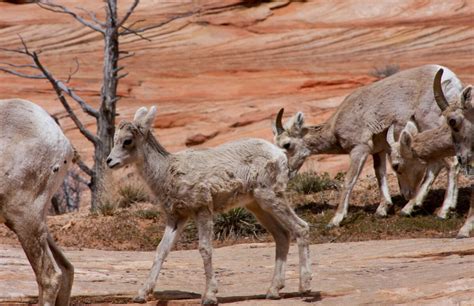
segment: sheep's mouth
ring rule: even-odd
[[[113,164],[109,163],[107,164],[110,169],[119,168],[120,166],[120,162],[117,162]]]

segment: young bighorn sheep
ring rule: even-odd
[[[15,232],[32,267],[35,274],[39,289],[39,305],[68,305],[73,281],[73,267],[56,245],[48,230],[45,218],[53,195],[61,184],[74,155],[74,151],[69,141],[50,115],[40,107],[28,101],[18,99],[0,100],[0,223],[5,223],[8,228]]]
[[[350,195],[358,177],[369,154],[373,156],[375,172],[381,195],[381,201],[376,213],[380,216],[386,216],[392,203],[387,184],[386,175],[386,154],[390,149],[386,139],[386,133],[389,127],[395,123],[397,130],[401,130],[411,116],[421,118],[419,124],[422,131],[439,126],[442,119],[439,109],[434,102],[432,87],[432,81],[436,72],[441,67],[437,65],[427,65],[403,71],[374,83],[363,87],[356,90],[346,98],[329,120],[323,124],[315,126],[304,126],[304,117],[302,113],[298,113],[283,126],[282,121],[283,109],[278,113],[274,130],[276,144],[287,151],[291,171],[295,172],[300,168],[306,157],[312,154],[350,154],[351,164],[346,176],[345,184],[336,213],[328,226],[338,226],[347,214]],[[399,180],[401,192],[407,198],[412,198],[425,173],[421,170],[409,180]],[[460,81],[452,72],[445,68],[448,72],[443,79],[450,81],[445,83],[445,90],[450,97],[459,93],[462,87]]]
[[[148,278],[134,300],[138,302],[144,302],[148,295],[152,293],[164,260],[175,243],[189,217],[194,218],[198,229],[199,239],[199,248],[204,264],[206,287],[202,299],[203,304],[216,304],[217,285],[212,265],[213,214],[238,206],[244,206],[252,212],[260,222],[274,237],[276,244],[276,260],[273,279],[267,293],[267,298],[279,298],[279,290],[284,287],[284,275],[291,234],[296,237],[299,249],[300,271],[300,292],[310,292],[311,268],[308,245],[309,225],[298,217],[289,205],[285,195],[288,178],[288,161],[283,151],[267,141],[256,139],[241,140],[227,143],[212,149],[188,150],[173,154],[166,151],[151,133],[151,126],[157,114],[154,106],[148,111],[143,107],[137,110],[133,122],[120,122],[115,135],[114,146],[107,160],[108,167],[115,169],[133,163],[159,201],[167,218],[167,224],[164,235],[158,247],[155,259]]]
[[[410,200],[401,211],[401,215],[411,215],[415,207],[420,207],[425,199],[428,192],[437,176],[443,167],[448,166],[448,186],[443,204],[437,215],[440,218],[445,219],[450,211],[456,207],[458,191],[457,183],[457,179],[459,172],[459,167],[456,159],[454,156],[454,148],[449,127],[443,122],[440,127],[421,132],[420,133],[414,119],[409,120],[401,133],[398,141],[395,140],[394,125],[391,126],[387,134],[387,141],[391,147],[390,158],[392,165],[398,164],[397,173],[399,178],[410,177],[413,172],[424,171],[426,168],[426,173],[417,195]]]
[[[462,238],[469,237],[469,233],[474,229],[474,177],[472,172],[474,168],[473,164],[474,160],[472,154],[474,147],[474,102],[472,99],[472,84],[466,87],[455,101],[449,103],[443,92],[441,81],[441,77],[444,69],[440,69],[437,74],[434,83],[434,92],[437,103],[443,113],[450,128],[456,154],[460,163],[464,166],[468,175],[471,175],[471,192],[470,207],[467,219],[463,226],[458,233],[457,237]]]

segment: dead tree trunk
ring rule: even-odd
[[[120,97],[117,94],[117,89],[120,79],[128,74],[119,74],[123,67],[119,66],[119,61],[135,54],[119,51],[119,37],[132,34],[146,40],[150,40],[140,34],[149,29],[159,27],[180,18],[187,17],[196,12],[190,12],[174,16],[162,23],[138,29],[130,28],[139,21],[127,27],[125,23],[132,14],[139,3],[139,0],[134,0],[123,17],[119,18],[117,12],[117,0],[105,0],[106,18],[105,22],[100,21],[93,12],[78,8],[88,15],[90,20],[85,19],[67,7],[44,0],[35,2],[44,9],[58,13],[68,14],[85,26],[100,33],[104,38],[103,82],[101,90],[100,109],[95,109],[85,101],[71,88],[67,84],[71,76],[64,82],[54,77],[52,73],[42,64],[37,53],[29,50],[25,42],[21,39],[24,48],[17,50],[0,48],[0,50],[16,53],[28,57],[32,60],[33,64],[18,65],[6,63],[6,67],[0,67],[1,71],[25,78],[49,80],[59,100],[78,129],[94,146],[94,163],[91,168],[79,160],[78,164],[80,169],[90,177],[89,187],[91,191],[91,211],[96,210],[100,202],[105,187],[105,161],[112,148],[115,129],[116,105]],[[85,113],[95,118],[97,126],[96,136],[85,127],[79,119],[70,105],[67,96],[75,101]],[[40,74],[32,74],[31,69],[37,72]],[[21,69],[30,69],[28,73]]]

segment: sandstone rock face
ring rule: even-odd
[[[312,283],[313,293],[307,297],[295,297],[298,289],[298,254],[295,245],[290,250],[283,300],[275,301],[262,300],[273,273],[274,244],[251,244],[226,247],[215,250],[214,263],[218,281],[220,302],[232,302],[238,305],[306,305],[310,302],[327,305],[395,304],[470,305],[474,302],[474,238],[461,240],[451,239],[421,239],[324,244],[311,246],[314,273]],[[76,275],[73,290],[73,297],[89,297],[89,301],[111,301],[119,299],[124,302],[129,301],[146,277],[154,256],[154,252],[120,252],[91,250],[86,249],[79,251],[65,251],[66,255],[75,266]],[[199,295],[203,289],[204,283],[202,260],[197,250],[172,252],[165,264],[155,289],[156,299],[167,300],[186,299],[181,302],[174,302],[166,305],[199,305]],[[0,301],[28,301],[37,294],[34,276],[22,250],[15,247],[0,245]]]
[[[308,123],[319,123],[327,119],[337,106],[350,91],[376,80],[369,73],[373,67],[396,63],[403,69],[430,63],[446,65],[456,72],[465,83],[474,83],[472,59],[474,52],[474,2],[461,0],[443,1],[402,0],[398,1],[348,0],[292,2],[286,0],[265,2],[232,0],[220,1],[166,1],[142,0],[130,23],[141,20],[138,26],[157,25],[180,13],[195,12],[192,16],[175,20],[163,26],[154,27],[144,34],[151,42],[132,35],[123,38],[121,49],[135,52],[135,56],[122,61],[130,75],[120,83],[119,90],[123,98],[118,104],[119,120],[132,117],[138,106],[158,105],[159,114],[154,126],[160,141],[171,151],[185,149],[187,137],[198,134],[207,135],[219,133],[216,137],[204,141],[201,146],[211,146],[242,137],[261,137],[271,140],[270,120],[281,107],[286,107],[288,115],[298,110],[306,112]],[[19,45],[18,33],[22,36],[32,49],[41,50],[44,63],[59,77],[64,79],[75,66],[73,59],[77,57],[81,68],[70,83],[86,99],[96,106],[99,99],[102,43],[100,35],[74,21],[69,16],[43,11],[34,4],[16,5],[0,1],[0,47],[14,48]],[[47,108],[52,113],[64,115],[64,111],[57,101],[48,83],[0,74],[0,98],[20,97],[32,100]],[[68,117],[60,121],[83,157],[91,161],[92,146],[80,135]],[[324,163],[306,163],[318,170],[340,171],[346,169],[347,158],[336,156],[319,156],[313,159]],[[97,11],[99,19],[103,17],[102,1],[60,0],[71,8],[80,7]],[[0,52],[0,62],[22,63],[16,54]],[[88,127],[94,131],[94,120],[81,114]],[[128,7],[121,3],[121,13]]]

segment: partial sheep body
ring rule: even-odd
[[[74,274],[73,267],[55,244],[47,228],[46,217],[51,198],[61,184],[72,161],[74,154],[72,146],[59,127],[49,114],[40,107],[26,100],[13,99],[0,101],[0,220],[16,233],[36,276],[39,288],[39,304],[44,305],[67,305],[69,301]]]

